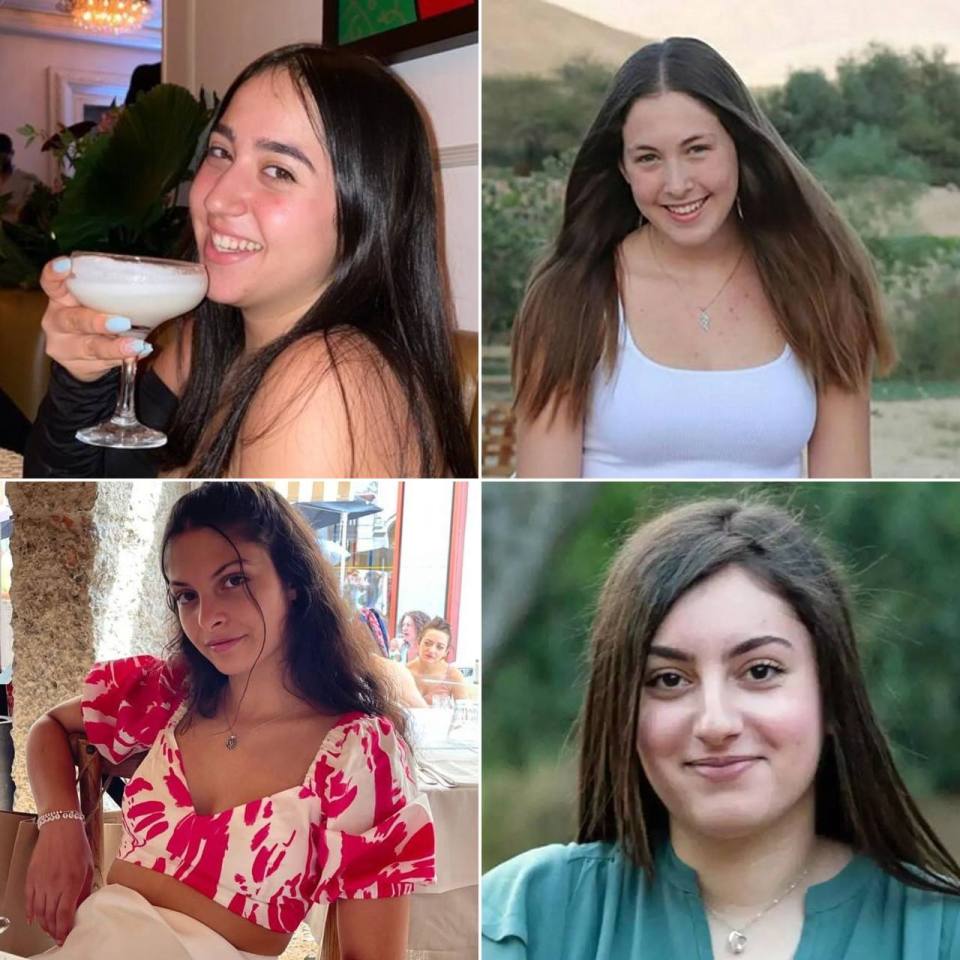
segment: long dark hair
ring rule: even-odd
[[[348,612],[338,592],[332,569],[321,555],[310,527],[281,495],[262,483],[224,482],[206,483],[182,496],[172,507],[163,535],[161,553],[166,579],[165,560],[169,541],[185,531],[208,528],[223,536],[236,550],[235,539],[259,544],[267,550],[281,583],[296,590],[287,614],[284,641],[285,684],[292,692],[321,711],[338,714],[356,711],[389,717],[403,737],[406,730],[403,714],[388,698],[372,665],[374,656],[357,620]],[[177,621],[178,629],[168,652],[186,665],[187,715],[213,716],[221,705],[229,681],[191,643]],[[170,605],[175,617],[178,611],[171,595]],[[248,589],[250,601],[260,607]]]
[[[645,776],[636,750],[623,747],[637,742],[638,713],[647,658],[652,639],[674,604],[690,588],[730,565],[738,565],[788,602],[812,638],[818,673],[826,735],[815,780],[816,833],[844,842],[873,858],[886,872],[913,886],[960,896],[960,868],[921,814],[896,769],[888,746],[873,713],[862,675],[847,595],[835,564],[795,518],[778,507],[725,500],[692,503],[670,511],[639,528],[615,557],[601,594],[592,634],[590,683],[581,718],[579,814],[578,840],[616,842],[632,860],[653,874],[652,848],[668,837],[668,812]]]
[[[631,105],[639,98],[667,91],[686,93],[712,112],[735,143],[738,158],[742,233],[785,338],[819,385],[854,390],[868,383],[874,361],[882,372],[894,364],[894,349],[885,325],[880,291],[869,256],[830,198],[787,146],[730,65],[709,45],[692,38],[672,38],[643,47],[622,65],[577,154],[567,184],[561,230],[552,250],[533,272],[514,329],[512,370],[518,411],[531,420],[559,401],[571,423],[583,421],[592,377],[601,361],[612,372],[618,347],[617,253],[624,238],[638,227],[638,210],[619,166],[623,152],[622,129]]]
[[[333,274],[323,294],[291,328],[243,361],[244,327],[240,309],[205,300],[196,311],[192,331],[190,371],[169,436],[165,457],[167,467],[191,465],[191,476],[225,476],[237,445],[242,423],[269,369],[291,345],[311,336],[323,338],[330,362],[302,387],[305,395],[327,374],[334,376],[347,414],[353,474],[358,470],[353,421],[362,403],[393,420],[379,425],[377,433],[385,447],[412,435],[416,442],[416,462],[405,462],[399,453],[394,474],[477,476],[466,420],[453,341],[452,310],[438,251],[437,205],[428,134],[415,101],[397,78],[372,58],[309,43],[282,47],[257,59],[240,73],[219,104],[215,122],[222,117],[239,87],[268,70],[288,72],[313,123],[318,119],[333,168],[337,205],[337,254]],[[371,345],[384,366],[373,363],[363,390],[345,388],[340,365],[355,356],[368,357]],[[389,380],[398,384],[406,403],[390,402]],[[218,414],[217,429],[203,434]]]

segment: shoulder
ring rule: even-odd
[[[185,672],[181,664],[151,656],[136,656],[95,664],[85,679],[81,699],[81,708],[87,737],[107,759],[119,763],[131,755],[149,748],[183,701]]]
[[[326,736],[309,775],[307,785],[321,800],[330,814],[356,804],[357,811],[365,811],[379,819],[384,807],[400,807],[405,799],[417,792],[407,747],[392,722],[386,717],[351,713],[342,717]]]
[[[612,845],[599,843],[552,845],[527,851],[501,864],[484,875],[482,881],[482,934],[485,939],[495,941],[513,937],[528,943],[532,940],[542,940],[545,931],[553,924],[559,936],[562,925],[556,923],[588,874],[602,874],[622,868],[623,858]],[[603,905],[589,894],[582,897],[578,894],[578,909],[599,908]]]
[[[242,426],[240,474],[277,476],[278,470],[286,475],[398,475],[398,461],[404,458],[404,437],[411,435],[408,403],[399,382],[373,344],[359,334],[340,333],[328,336],[316,333],[291,345],[272,363],[254,397]]]
[[[462,673],[458,668],[451,664],[449,664],[447,670],[446,679],[451,682],[455,682],[459,683],[466,681]]]

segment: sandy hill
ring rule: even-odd
[[[526,73],[549,74],[564,64],[578,57],[588,56],[594,61],[617,66],[648,41],[637,35],[619,30],[539,0],[482,0],[482,70],[484,75],[521,74]]]

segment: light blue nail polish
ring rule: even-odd
[[[145,357],[152,353],[153,349],[152,345],[141,340],[130,340],[126,342],[128,351],[141,357]]]
[[[111,316],[107,321],[105,325],[108,331],[114,333],[121,333],[130,330],[132,326],[131,320],[122,316]]]
[[[71,267],[71,260],[68,258],[60,258],[53,262],[53,269],[59,273],[65,273],[69,271]]]

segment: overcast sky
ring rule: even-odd
[[[678,34],[699,37],[719,49],[750,85],[781,83],[791,69],[820,67],[830,73],[837,60],[848,53],[862,51],[868,42],[878,40],[904,51],[915,45],[930,49],[937,44],[947,47],[949,59],[960,63],[960,2],[956,0],[688,0],[652,3],[647,0],[546,0],[548,2],[629,32],[654,39]]]

